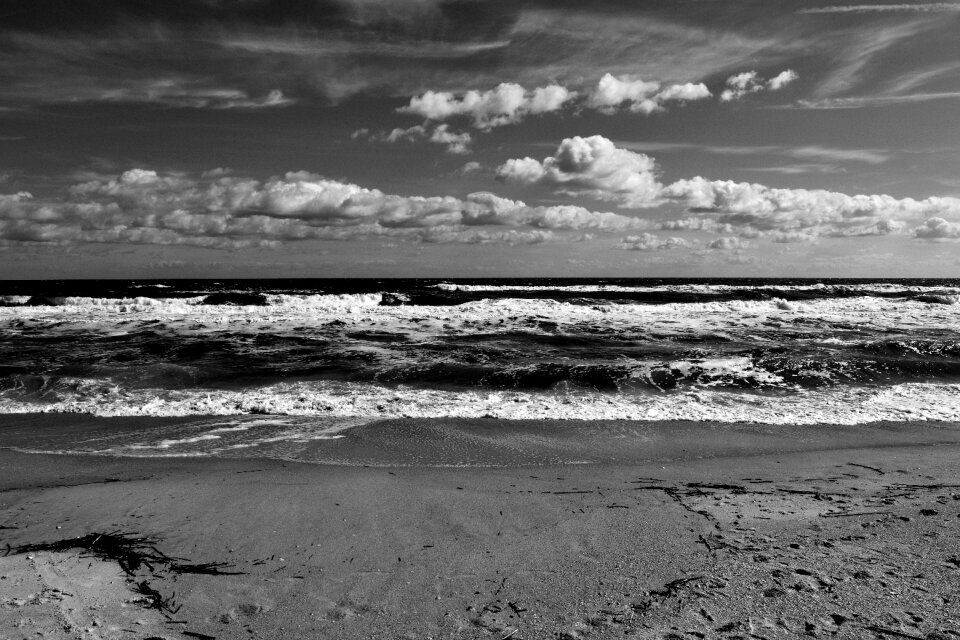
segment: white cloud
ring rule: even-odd
[[[838,161],[853,161],[871,164],[882,164],[890,159],[891,151],[881,149],[850,149],[825,147],[817,145],[808,145],[800,147],[788,147],[769,145],[728,146],[720,145],[705,145],[685,143],[618,141],[617,145],[623,148],[640,151],[665,151],[688,150],[721,155],[759,155],[764,154],[788,156],[793,158]]]
[[[467,132],[457,133],[450,130],[447,124],[441,124],[432,131],[429,137],[429,141],[433,143],[446,145],[448,153],[462,155],[470,153],[469,147],[472,141],[471,135]]]
[[[232,88],[210,87],[194,81],[188,81],[178,78],[156,80],[132,81],[123,87],[108,89],[89,89],[78,92],[68,99],[75,102],[91,101],[145,103],[176,108],[209,109],[221,110],[236,109],[258,109],[292,106],[296,101],[285,96],[281,90],[274,89],[261,96],[252,95],[246,91]]]
[[[628,236],[623,238],[617,246],[618,249],[636,251],[653,251],[666,250],[680,248],[686,248],[692,246],[690,242],[682,238],[674,237],[662,238],[654,234],[644,233],[637,236]]]
[[[532,95],[528,100],[528,109],[530,113],[535,114],[547,113],[560,110],[570,101],[576,97],[576,94],[565,87],[555,84],[544,87],[539,87],[533,90]]]
[[[896,220],[922,217],[948,212],[960,215],[960,199],[935,197],[919,200],[909,198],[899,199],[886,195],[850,195],[823,190],[789,189],[772,188],[759,184],[697,178],[681,180],[665,187],[660,194],[662,198],[681,203],[698,212],[716,215],[719,222],[740,225],[748,225],[762,231],[773,230],[819,229],[819,235],[860,235],[893,233],[898,230]]]
[[[526,224],[536,227],[557,230],[582,230],[621,231],[631,229],[637,229],[650,228],[653,223],[646,219],[629,217],[609,212],[596,212],[578,206],[564,205],[556,205],[547,207],[534,207],[526,209],[520,217]]]
[[[509,160],[497,168],[497,178],[521,184],[542,184],[553,188],[561,193],[590,196],[605,201],[613,201],[624,207],[636,207],[649,206],[654,203],[661,188],[656,175],[657,168],[653,159],[644,154],[618,148],[608,139],[597,135],[586,138],[576,137],[564,139],[554,154],[541,162],[529,157]]]
[[[835,62],[820,79],[814,95],[819,99],[830,98],[849,91],[859,85],[863,85],[868,91],[873,92],[877,85],[869,81],[872,72],[880,62],[891,50],[908,42],[915,42],[922,32],[930,28],[932,21],[928,19],[896,21],[886,25],[876,25],[871,28],[850,32],[845,46],[834,53]]]
[[[401,128],[396,128],[389,132],[383,132],[375,134],[371,134],[368,129],[362,129],[355,131],[350,135],[354,139],[368,136],[371,140],[395,143],[402,141],[425,141],[446,146],[446,152],[457,155],[463,155],[471,153],[470,146],[473,140],[470,133],[466,132],[459,133],[451,130],[446,123],[431,127],[427,125],[416,125],[405,129]]]
[[[657,81],[647,81],[628,75],[617,76],[607,73],[601,78],[596,87],[585,96],[560,84],[553,84],[528,91],[516,83],[502,83],[492,90],[484,91],[471,90],[458,95],[451,92],[430,90],[411,98],[409,104],[396,110],[401,113],[417,115],[435,123],[457,117],[469,117],[476,128],[486,131],[496,127],[520,123],[528,116],[557,112],[574,103],[609,114],[624,109],[637,113],[649,114],[662,109],[666,103],[695,101],[711,97],[711,93],[704,83],[673,84],[663,88]]]
[[[926,220],[923,224],[913,230],[915,237],[925,239],[956,239],[960,238],[960,224],[949,222],[941,217],[934,217]]]
[[[841,5],[802,9],[797,13],[810,14],[851,13],[886,12],[945,12],[960,11],[960,3],[942,3],[890,4],[875,4]]]
[[[425,126],[421,125],[416,125],[405,129],[401,128],[395,128],[388,133],[376,134],[371,135],[371,139],[380,140],[385,142],[394,143],[405,140],[424,139],[427,135],[427,130]],[[354,132],[351,136],[358,138],[369,132],[365,128]]]
[[[698,216],[692,216],[690,217],[673,220],[664,220],[658,224],[658,228],[662,230],[681,231],[702,231],[714,233],[731,232],[713,218]]]
[[[524,245],[539,244],[553,240],[555,236],[551,231],[543,230],[492,230],[460,229],[443,227],[431,229],[424,233],[420,240],[431,243],[489,244]]]
[[[766,173],[775,173],[785,175],[792,175],[816,173],[840,173],[846,171],[841,167],[835,165],[819,163],[795,163],[787,165],[755,167],[745,167],[740,169],[743,171]]]
[[[707,243],[706,248],[710,250],[731,251],[737,251],[749,247],[749,242],[748,242],[736,237],[721,237]]]
[[[458,174],[463,175],[468,175],[481,173],[483,170],[483,165],[476,161],[471,161],[464,164],[457,172]]]
[[[816,243],[818,239],[817,236],[807,231],[777,231],[768,235],[773,242],[782,244],[799,243]],[[879,234],[871,234],[874,235],[881,235]]]
[[[824,190],[773,188],[761,184],[708,179],[701,177],[680,180],[665,186],[657,182],[657,165],[651,156],[616,147],[613,142],[601,136],[575,137],[563,140],[554,154],[540,161],[528,157],[506,161],[497,170],[498,178],[520,184],[546,186],[557,192],[615,202],[623,207],[647,207],[674,204],[685,207],[696,215],[687,219],[658,222],[660,229],[696,230],[750,237],[781,233],[780,241],[795,240],[794,231],[814,236],[837,236],[886,235],[902,231],[906,222],[944,215],[960,216],[960,198],[932,197],[920,200],[882,195],[851,195]],[[815,146],[804,152],[813,155],[828,152]],[[920,230],[917,237],[929,237],[933,231]]]
[[[407,106],[399,108],[397,112],[418,115],[431,121],[443,121],[456,116],[472,117],[474,127],[484,130],[519,122],[528,115],[550,113],[561,109],[577,95],[565,87],[555,84],[528,91],[516,83],[501,83],[496,88],[484,92],[472,90],[458,96],[451,92],[429,91],[412,98]]]
[[[471,194],[464,199],[452,197],[398,196],[304,172],[292,172],[263,182],[213,171],[196,178],[133,168],[110,179],[91,180],[69,188],[61,200],[39,200],[26,193],[0,195],[0,241],[13,242],[75,243],[84,242],[179,244],[221,248],[275,245],[282,242],[307,239],[345,240],[377,236],[428,242],[527,244],[550,241],[580,231],[620,232],[650,227],[649,221],[606,212],[594,212],[580,207],[565,205],[536,207],[485,192]]]
[[[735,100],[740,98],[744,95],[762,90],[763,86],[756,71],[744,72],[728,77],[726,81],[727,88],[721,95],[721,100],[726,101]]]
[[[886,162],[890,157],[887,152],[873,149],[846,149],[828,148],[817,145],[810,145],[786,150],[785,154],[796,158],[813,159],[824,159],[838,161],[853,161],[876,165]]]
[[[587,99],[588,106],[601,110],[613,111],[624,103],[628,103],[632,111],[643,111],[643,105],[649,102],[651,112],[654,105],[651,98],[660,89],[660,83],[655,81],[647,81],[629,76],[616,77],[608,73],[601,78],[596,87]]]
[[[586,101],[587,106],[597,109],[601,112],[611,114],[622,108],[626,108],[630,111],[648,114],[663,108],[664,103],[672,101],[689,101],[705,99],[712,95],[706,85],[699,83],[674,84],[662,90],[659,82],[645,80],[628,75],[617,76],[607,73],[601,78],[596,87],[589,95]]]
[[[903,104],[919,103],[946,99],[951,100],[960,99],[960,91],[940,92],[894,95],[859,96],[840,98],[828,98],[817,100],[801,100],[788,108],[794,108],[818,110],[871,108]]]
[[[683,84],[673,84],[657,94],[654,98],[660,103],[668,101],[691,101],[705,99],[713,96],[704,83],[685,83]]]
[[[778,91],[799,78],[799,74],[790,69],[786,69],[769,80],[765,80],[755,71],[749,71],[736,74],[727,78],[726,83],[727,88],[722,92],[720,97],[722,101],[729,101],[738,100],[746,95],[766,90]]]
[[[767,88],[773,91],[776,91],[781,89],[799,78],[799,74],[791,69],[787,69],[767,81]]]

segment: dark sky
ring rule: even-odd
[[[960,269],[960,3],[727,2],[720,0],[572,2],[393,0],[184,0],[173,3],[89,0],[0,0],[0,273],[5,277],[170,277],[624,275],[952,276]]]

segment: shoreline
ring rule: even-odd
[[[954,542],[960,528],[960,426],[907,424],[806,431],[746,426],[619,425],[631,433],[596,439],[593,451],[606,457],[590,464],[518,464],[503,467],[351,466],[261,459],[120,458],[0,452],[0,527],[0,545],[10,548],[114,531],[154,537],[158,551],[190,563],[224,563],[243,575],[124,575],[73,550],[60,556],[13,554],[0,558],[0,633],[62,637],[128,638],[142,637],[186,638],[185,632],[221,638],[328,637],[466,638],[751,637],[891,637],[890,631],[922,638],[960,638],[960,571]],[[425,461],[461,456],[464,449],[485,443],[482,457],[512,451],[517,459],[558,456],[596,424],[551,432],[550,424],[531,424],[510,438],[491,421],[386,421],[354,428],[348,438],[317,443],[340,456],[394,456]],[[173,620],[134,603],[109,606],[116,583],[145,581],[180,607]],[[70,582],[95,584],[97,626],[77,617],[68,633],[61,622],[81,610],[72,600],[51,595]],[[48,577],[42,589],[27,579],[36,573]],[[788,440],[803,451],[783,449]]]
[[[419,467],[499,467],[675,461],[835,450],[868,447],[930,446],[960,444],[960,423],[943,421],[882,421],[851,425],[847,424],[797,425],[695,421],[540,419],[509,420],[492,418],[386,418],[367,420],[301,416],[270,416],[102,417],[85,414],[58,413],[54,414],[11,414],[0,416],[0,449],[27,453],[116,457],[138,460],[210,460],[263,459],[344,466]],[[234,449],[220,446],[236,430],[248,438]],[[177,452],[170,444],[178,436],[195,448]],[[270,427],[291,428],[277,438]]]

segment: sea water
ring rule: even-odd
[[[0,413],[72,412],[102,416],[235,416],[236,420],[211,424],[143,444],[144,454],[247,445],[247,434],[283,439],[334,437],[349,426],[385,417],[443,417],[519,419],[683,420],[780,424],[860,424],[878,421],[955,421],[960,412],[960,280],[754,280],[534,279],[530,280],[405,280],[85,281],[0,283]]]

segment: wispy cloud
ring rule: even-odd
[[[874,4],[840,5],[802,9],[797,13],[806,14],[862,13],[887,12],[951,12],[955,11],[960,12],[960,3],[937,2],[939,3],[910,3],[888,4]]]
[[[881,164],[889,160],[890,156],[889,152],[875,149],[845,149],[825,147],[817,145],[811,145],[793,148],[787,148],[783,150],[784,154],[792,157],[806,159],[822,159],[838,161],[852,161],[876,165]]]
[[[837,109],[854,109],[891,106],[940,100],[960,99],[960,91],[948,91],[946,92],[923,93],[900,95],[889,95],[859,96],[839,98],[829,98],[817,100],[799,100],[795,104],[775,108],[791,108],[824,110]]]
[[[879,65],[878,60],[886,53],[924,31],[937,26],[936,19],[929,18],[915,18],[904,23],[891,26],[851,30],[846,35],[846,42],[841,43],[835,54],[836,63],[832,70],[820,83],[815,94],[822,99],[855,89],[871,71],[875,71]],[[830,35],[831,42],[823,44],[833,49],[837,48],[837,32]]]
[[[858,162],[876,165],[889,161],[891,155],[890,151],[879,149],[848,149],[809,145],[794,147],[767,145],[732,146],[728,145],[703,145],[686,143],[638,142],[616,141],[616,145],[621,148],[642,151],[659,151],[688,150],[719,155],[749,156],[762,155],[777,155],[801,159],[811,159],[850,162]]]
[[[526,65],[538,75],[569,81],[584,77],[596,77],[606,72],[615,76],[629,74],[644,78],[656,78],[669,83],[711,77],[756,62],[757,58],[776,60],[804,48],[806,43],[797,39],[785,42],[781,36],[757,30],[747,31],[736,28],[743,23],[743,11],[733,4],[718,6],[720,14],[726,14],[728,28],[706,20],[701,24],[686,19],[676,20],[676,11],[653,12],[644,9],[647,3],[624,3],[615,11],[572,10],[568,8],[535,8],[522,11],[509,33]]]
[[[417,125],[405,129],[401,128],[395,128],[389,132],[372,133],[367,129],[356,130],[351,136],[353,139],[366,138],[370,140],[389,143],[423,141],[446,146],[447,153],[458,155],[469,154],[473,136],[467,132],[456,132],[450,129],[448,124],[440,124],[432,127],[428,125]]]
[[[933,83],[938,80],[951,80],[955,78],[960,70],[960,62],[952,61],[945,63],[937,64],[931,67],[922,69],[913,69],[887,81],[884,91],[884,95],[900,95],[910,93],[916,93],[916,89]]]
[[[734,27],[696,26],[656,7],[622,5],[611,11],[545,8],[528,2],[409,2],[365,1],[279,2],[252,0],[236,3],[187,0],[155,6],[109,2],[83,3],[83,10],[43,2],[19,8],[0,21],[0,38],[5,44],[0,63],[0,98],[18,105],[64,101],[64,94],[93,101],[101,92],[134,88],[145,78],[160,79],[186,73],[204,89],[232,88],[253,99],[275,89],[298,101],[340,100],[360,92],[410,96],[428,90],[460,93],[476,86],[494,86],[502,81],[537,87],[550,80],[570,86],[589,76],[634,74],[659,78],[669,83],[688,78],[705,78],[767,53],[802,47],[801,43],[785,45],[774,35],[757,37]]]
[[[232,109],[258,109],[284,107],[294,104],[295,100],[285,97],[282,91],[275,89],[260,97],[250,96],[244,91],[233,89],[199,88],[184,86],[175,81],[162,80],[151,82],[143,87],[95,91],[77,95],[65,95],[62,101],[73,102],[93,101],[100,102],[120,102],[153,104],[167,107],[223,110]]]
[[[754,168],[746,167],[740,168],[741,171],[761,173],[771,173],[785,175],[819,174],[834,173],[842,173],[844,169],[836,165],[817,163],[800,163],[777,166],[753,167]]]
[[[275,35],[262,37],[248,36],[244,38],[222,40],[220,44],[226,49],[234,49],[263,54],[281,54],[288,56],[320,58],[333,55],[356,55],[385,56],[413,60],[445,60],[469,57],[506,48],[512,44],[509,39],[486,41],[461,42],[412,40],[405,42],[358,41],[354,39],[320,39],[302,37],[282,38]]]

